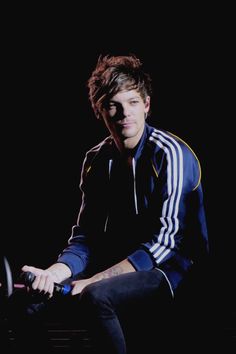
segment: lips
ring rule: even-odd
[[[120,125],[118,126],[125,127],[123,128],[128,127],[129,127],[133,125],[135,123],[133,122],[123,122],[118,124]]]

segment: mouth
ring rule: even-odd
[[[121,122],[123,123],[119,123],[119,126],[123,128],[127,128],[133,126],[134,124],[134,122]]]

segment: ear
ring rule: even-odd
[[[147,96],[145,102],[145,109],[144,111],[145,113],[146,118],[150,109],[150,100],[151,100],[150,96]]]

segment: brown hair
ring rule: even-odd
[[[88,81],[89,97],[91,104],[97,118],[100,118],[101,109],[105,106],[109,99],[122,90],[137,90],[140,94],[143,100],[145,101],[146,97],[151,95],[152,91],[151,84],[151,77],[141,69],[142,65],[141,61],[134,55],[124,56],[111,56],[107,55],[103,57],[100,55],[96,67]]]

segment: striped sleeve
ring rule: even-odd
[[[180,224],[183,225],[184,214],[183,201],[182,197],[186,186],[186,181],[192,180],[192,176],[189,176],[190,172],[192,175],[192,169],[190,166],[188,158],[184,167],[185,151],[188,151],[192,160],[192,155],[191,151],[174,137],[167,133],[159,130],[154,130],[149,140],[161,150],[166,160],[165,171],[160,172],[164,177],[162,180],[163,185],[161,189],[162,193],[160,197],[162,202],[160,215],[155,215],[158,219],[157,225],[159,225],[151,240],[143,245],[144,247],[136,251],[128,257],[130,261],[137,270],[150,269],[154,266],[157,266],[173,256],[172,255],[176,250],[178,235],[180,228]]]

